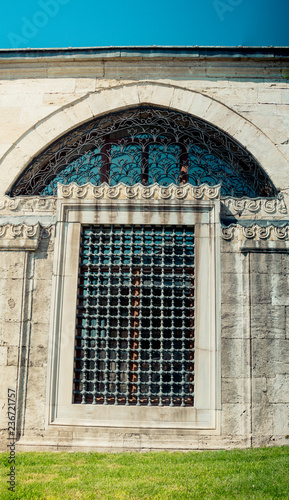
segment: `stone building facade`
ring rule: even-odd
[[[259,446],[289,443],[289,374],[288,370],[289,324],[289,48],[141,48],[0,50],[0,319],[1,447],[6,450],[8,419],[8,390],[16,393],[15,433],[19,450],[186,450]]]

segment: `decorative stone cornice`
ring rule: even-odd
[[[30,225],[24,223],[15,225],[8,223],[0,226],[0,249],[19,250],[26,250],[35,251],[38,247],[40,235],[40,224]]]
[[[32,213],[47,214],[54,214],[56,211],[56,204],[57,200],[56,197],[17,197],[13,198],[6,195],[0,202],[0,207],[1,215],[9,214],[12,212],[22,214],[20,213],[28,214]]]
[[[239,216],[252,218],[252,215],[259,218],[269,216],[285,216],[288,214],[282,193],[276,198],[248,198],[220,197],[220,186],[209,186],[205,184],[200,186],[194,186],[190,184],[186,184],[182,186],[178,186],[171,184],[165,187],[154,184],[150,186],[145,186],[139,183],[133,186],[129,186],[122,183],[112,187],[105,183],[99,186],[96,186],[90,183],[80,186],[75,183],[67,185],[58,184],[58,196],[42,197],[37,196],[33,197],[13,197],[5,196],[0,202],[0,215],[14,214],[23,215],[31,214],[38,215],[54,215],[56,212],[57,198],[62,199],[90,199],[94,200],[107,199],[111,200],[116,199],[123,199],[146,200],[151,199],[170,200],[210,200],[221,199],[221,215],[226,218]]]
[[[0,210],[11,211],[17,210],[19,206],[20,202],[20,199],[18,198],[12,198],[8,196],[6,196],[1,200],[0,201]]]
[[[237,224],[231,224],[227,227],[222,227],[221,230],[221,235],[222,239],[229,241],[233,239],[237,231]]]
[[[40,239],[48,239],[55,236],[55,224],[51,224],[48,226],[41,226],[40,233]]]
[[[284,215],[288,214],[286,206],[284,200],[283,194],[279,194],[279,196],[275,198],[245,198],[221,197],[221,212],[222,216],[252,216],[252,214],[261,216],[266,215]]]
[[[38,236],[39,234],[39,224],[33,225],[22,224],[16,225],[10,224],[6,224],[1,226],[0,227],[0,238],[10,238],[12,239],[24,237],[27,238],[33,238]]]
[[[245,239],[258,241],[262,240],[275,241],[281,240],[285,241],[289,240],[289,222],[284,225],[280,226],[272,224],[265,226],[261,226],[257,224],[254,224],[250,226],[242,226],[239,224],[231,224],[226,227],[222,227],[221,231],[221,235],[223,239],[228,241],[232,240],[236,238],[240,241]]]
[[[75,183],[67,185],[58,184],[57,188],[58,198],[71,199],[107,199],[111,200],[116,199],[124,199],[145,200],[149,199],[162,200],[212,200],[219,199],[220,195],[220,186],[209,186],[205,184],[198,186],[194,186],[190,184],[186,184],[183,186],[178,186],[171,184],[166,187],[155,184],[149,186],[145,186],[139,183],[133,186],[129,186],[122,183],[112,187],[105,183],[99,186],[95,186],[90,183],[80,186]]]
[[[55,226],[52,224],[46,227],[42,227],[39,223],[31,225],[25,223],[21,224],[12,224],[8,223],[0,226],[0,250],[6,249],[13,250],[24,250],[33,251],[37,250],[39,244],[39,240],[48,238],[54,234]]]

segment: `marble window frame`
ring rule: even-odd
[[[51,316],[50,327],[46,425],[64,425],[132,428],[193,429],[200,433],[207,432],[220,433],[221,390],[220,350],[220,223],[220,199],[151,199],[109,198],[104,196],[99,199],[90,199],[86,197],[58,199],[57,203],[56,232]],[[195,407],[156,407],[73,404],[73,381],[76,305],[78,274],[80,236],[82,224],[128,224],[183,225],[194,226],[196,259],[195,267],[196,307],[195,380]]]

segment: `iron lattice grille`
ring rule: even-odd
[[[57,190],[57,182],[64,184],[75,182],[80,185],[90,182],[96,185],[106,182],[110,185],[115,185],[121,182],[130,185],[140,182],[146,185],[157,183],[164,186],[171,184],[184,185],[187,181],[194,185],[205,183],[211,185],[222,184],[221,194],[235,196],[273,196],[278,193],[269,178],[249,152],[233,139],[217,128],[204,121],[175,111],[141,106],[105,116],[94,120],[70,132],[57,141],[33,160],[11,189],[9,195],[55,195]]]
[[[81,238],[74,377],[74,403],[100,404],[193,406],[194,402],[194,235],[193,228],[165,226],[83,226]]]

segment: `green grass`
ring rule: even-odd
[[[7,491],[8,454],[0,454],[1,468],[0,499],[7,499],[50,499],[137,500],[141,499],[154,500],[216,499],[289,499],[289,447],[275,447],[271,448],[225,451],[211,451],[180,453],[159,452],[110,454],[106,453],[16,453],[16,492],[12,493]]]

